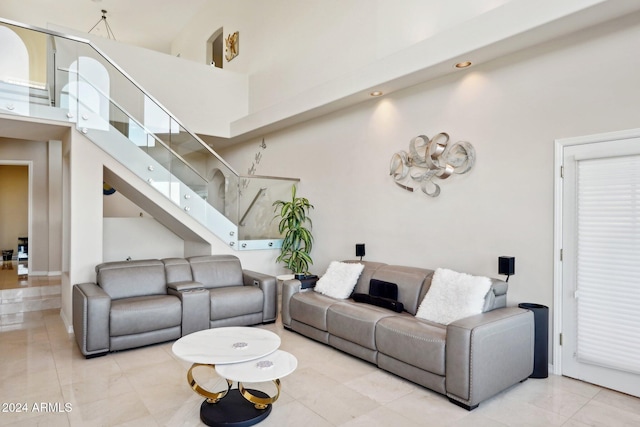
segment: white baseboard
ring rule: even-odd
[[[27,274],[30,276],[42,277],[53,276],[59,276],[63,273],[60,271],[31,271]]]
[[[74,332],[72,323],[66,318],[65,314],[61,308],[60,312],[60,316],[65,326],[65,328],[69,334],[73,334]]]
[[[46,271],[29,271],[28,275],[31,276],[37,276],[39,277],[43,276],[47,276],[48,274],[48,272]]]

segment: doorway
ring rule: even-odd
[[[0,289],[9,289],[21,286],[20,282],[28,276],[28,247],[26,243],[30,232],[30,187],[30,166],[29,162],[9,161],[0,161],[0,248],[3,254]]]
[[[556,140],[556,163],[559,175],[556,181],[556,226],[555,237],[558,259],[555,265],[555,291],[556,311],[554,319],[558,335],[554,340],[554,372],[640,397],[640,129]]]
[[[223,68],[224,47],[223,32],[223,28],[221,27],[212,34],[207,41],[206,48],[206,53],[207,63],[218,68]]]

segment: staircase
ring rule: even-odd
[[[14,64],[0,64],[0,113],[26,117],[74,123],[76,130],[136,175],[144,186],[144,193],[158,192],[181,209],[182,214],[194,219],[234,250],[275,249],[281,247],[282,239],[272,218],[274,201],[287,198],[297,179],[240,175],[206,144],[108,58],[89,42],[0,19],[0,44],[24,44],[24,49],[37,41],[42,44],[32,54],[42,51],[40,61],[28,60],[26,75],[16,76]],[[32,73],[47,83],[34,83],[30,81]],[[30,66],[41,61],[43,69],[30,70]],[[107,182],[115,187],[116,182]]]

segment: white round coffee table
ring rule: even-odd
[[[269,414],[273,403],[278,399],[280,392],[280,378],[290,374],[297,366],[297,359],[289,353],[277,350],[281,342],[279,336],[272,332],[263,329],[247,327],[225,327],[199,331],[185,336],[175,342],[172,349],[176,356],[193,364],[187,373],[187,381],[194,391],[206,399],[201,405],[200,418],[208,426],[230,426],[241,427],[253,425],[265,419]],[[214,392],[206,389],[199,385],[193,375],[193,369],[200,366],[205,366],[215,370],[217,374],[227,381],[227,390]],[[256,383],[273,381],[277,388],[277,393],[272,397],[261,391],[246,389],[242,383]],[[238,381],[238,388],[232,390],[233,381]]]
[[[177,340],[172,347],[173,353],[178,357],[188,362],[212,365],[243,362],[261,357],[271,353],[279,348],[281,341],[279,335],[267,330],[248,327],[222,327],[212,329],[202,330],[185,336]]]

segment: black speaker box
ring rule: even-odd
[[[506,256],[500,256],[498,260],[499,274],[506,275],[510,276],[515,274],[515,258]]]

